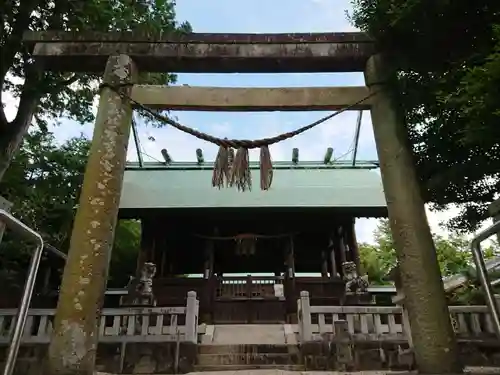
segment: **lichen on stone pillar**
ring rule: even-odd
[[[44,369],[44,375],[93,375],[98,339],[98,328],[108,273],[109,263],[117,218],[131,124],[132,110],[129,102],[121,98],[116,92],[109,88],[102,88],[92,142],[73,228],[67,262],[63,276],[54,326],[54,331]],[[113,86],[121,86],[127,96],[132,88],[127,85],[134,82],[137,74],[135,66],[131,58],[125,55],[118,55],[109,57],[105,70],[104,82]]]
[[[365,72],[366,83],[372,96],[371,104],[371,114],[382,179],[387,205],[391,230],[395,244],[402,284],[405,297],[405,306],[408,310],[416,362],[420,373],[456,373],[461,371],[457,345],[450,319],[434,244],[426,216],[425,210],[406,127],[404,116],[397,102],[394,84],[397,78],[395,71],[383,55],[374,55],[368,61]]]

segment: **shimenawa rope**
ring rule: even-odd
[[[121,90],[122,86],[130,86],[129,84],[116,86],[106,83],[100,84],[100,90],[107,88],[111,89],[124,99],[132,103],[140,109],[154,118],[196,138],[212,143],[219,146],[219,150],[215,160],[212,181],[212,186],[220,188],[226,186],[236,186],[240,191],[251,190],[252,184],[248,150],[255,148],[260,148],[260,184],[261,190],[268,190],[272,184],[273,176],[272,162],[269,150],[269,146],[294,137],[311,129],[340,114],[364,102],[377,93],[373,92],[363,98],[343,108],[312,123],[290,132],[285,133],[269,138],[265,138],[254,140],[221,139],[199,131],[181,124],[172,119],[158,113],[135,100]],[[237,149],[235,156],[234,149]]]

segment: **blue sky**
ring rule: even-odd
[[[189,21],[196,32],[271,33],[294,32],[342,32],[355,30],[347,20],[346,11],[352,11],[350,0],[193,0],[177,0],[176,14],[178,22]],[[327,112],[269,112],[259,113],[171,112],[181,123],[220,137],[255,139],[271,136],[303,126],[324,116]],[[363,74],[359,73],[343,74],[178,74],[178,85],[240,87],[360,86],[364,84]],[[300,160],[321,160],[327,147],[333,147],[335,156],[349,158],[354,134],[357,112],[352,111],[343,114],[296,138],[277,144],[271,148],[273,160],[290,160],[293,147],[300,148]],[[145,160],[161,159],[160,149],[167,148],[174,161],[195,161],[195,148],[202,147],[206,160],[213,160],[217,151],[216,146],[200,141],[171,128],[154,129],[141,126],[139,130],[143,150],[148,156]],[[369,113],[364,111],[357,160],[377,159]],[[60,142],[83,133],[91,137],[93,124],[82,126],[66,121],[53,130]],[[359,241],[371,241],[376,220],[358,219],[357,232]],[[429,219],[434,230],[438,229],[437,223],[449,213],[439,215],[430,214]],[[135,148],[132,139],[129,148],[129,160],[136,160]],[[257,160],[257,153],[251,153],[251,159]],[[156,141],[149,141],[150,136]]]

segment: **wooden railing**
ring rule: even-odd
[[[223,298],[284,298],[283,289],[283,276],[278,276],[260,277],[256,276],[238,277],[227,277],[225,276],[220,279],[216,292],[216,298]]]
[[[299,338],[302,342],[320,340],[334,336],[335,328],[335,322],[346,322],[348,331],[351,339],[362,341],[382,341],[407,342],[409,333],[408,325],[403,318],[403,310],[401,306],[310,306],[309,294],[303,290],[298,301],[298,328]],[[449,311],[457,338],[462,340],[489,339],[495,337],[490,315],[486,306],[450,306]]]
[[[198,319],[199,303],[194,292],[189,292],[186,306],[177,307],[129,308],[102,309],[99,330],[99,342],[110,343],[145,342],[186,341],[196,343],[198,338]],[[49,343],[52,335],[55,309],[30,309],[24,331],[22,343],[29,344],[38,344]],[[16,309],[0,309],[0,344],[7,344],[10,340],[16,313]]]
[[[475,338],[494,338],[495,336],[492,321],[487,306],[450,306],[449,308],[453,326],[458,338],[470,339]]]

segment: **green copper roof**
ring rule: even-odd
[[[124,177],[124,183],[120,205],[121,210],[188,208],[268,208],[276,207],[285,208],[364,208],[379,209],[377,216],[385,216],[386,204],[379,174],[368,169],[377,168],[375,164],[357,164],[356,169],[347,163],[331,165],[316,163],[304,163],[291,167],[289,163],[275,163],[273,183],[270,191],[261,191],[259,184],[259,172],[255,164],[252,165],[253,189],[249,192],[239,192],[234,188],[218,189],[211,187],[212,171],[211,164],[198,165],[194,163],[174,163],[168,166],[161,163],[146,163],[141,169],[135,164],[129,164]]]

